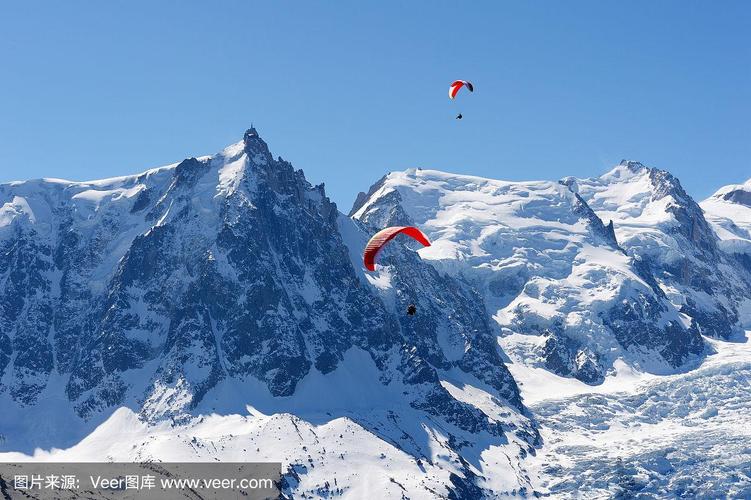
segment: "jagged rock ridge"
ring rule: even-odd
[[[745,186],[724,189],[699,207],[670,174],[627,161],[597,179],[566,178],[559,182],[506,182],[420,169],[388,174],[358,196],[349,217],[285,160],[274,157],[253,127],[241,140],[214,156],[195,158],[133,176],[84,183],[49,179],[0,185],[0,400],[0,451],[67,448],[86,436],[89,441],[124,432],[107,456],[131,460],[169,459],[153,439],[160,433],[191,459],[281,459],[285,467],[285,494],[330,494],[334,489],[364,495],[363,484],[374,484],[387,496],[471,498],[530,492],[534,486],[524,461],[542,445],[535,419],[524,406],[518,386],[544,370],[596,386],[625,367],[657,374],[686,370],[709,350],[701,334],[728,339],[748,322],[748,232],[734,210],[746,206]],[[359,254],[374,230],[393,224],[418,224],[434,242],[424,250],[399,239],[382,253],[376,273],[364,273]],[[225,426],[232,427],[216,441],[200,442]],[[367,450],[342,468],[342,458]],[[416,304],[418,315],[405,315],[407,304]]]
[[[261,383],[272,407],[298,395],[300,383],[352,369],[352,352],[362,353],[375,371],[355,372],[355,381],[380,384],[392,406],[380,403],[365,411],[341,398],[342,416],[391,444],[394,453],[406,453],[444,475],[445,492],[482,489],[491,464],[463,458],[478,442],[503,448],[517,463],[503,468],[525,485],[523,472],[512,469],[540,440],[520,399],[518,389],[502,360],[486,313],[472,288],[437,272],[408,249],[389,256],[398,298],[385,293],[365,277],[356,255],[368,234],[359,224],[341,215],[320,186],[309,185],[304,174],[280,158],[274,159],[255,129],[249,129],[242,140],[214,156],[190,159],[136,176],[86,183],[46,180],[1,185],[0,231],[1,277],[0,398],[17,409],[5,415],[6,430],[22,415],[43,413],[50,395],[69,401],[76,421],[100,423],[116,408],[126,406],[151,423],[167,419],[182,426],[217,406],[241,408],[244,403],[225,393],[231,387]],[[30,436],[5,435],[5,448],[32,446]],[[463,393],[471,386],[493,403],[481,406]],[[404,315],[405,301],[419,303],[420,313],[414,318]],[[52,429],[44,441],[56,446],[69,444],[53,441],[59,429]]]
[[[353,209],[353,217],[373,226],[417,224],[433,239],[433,246],[419,252],[437,268],[468,282],[482,294],[499,330],[499,340],[507,353],[526,366],[542,366],[563,376],[572,376],[588,383],[599,383],[613,369],[616,359],[625,359],[644,370],[662,373],[680,367],[705,352],[698,330],[690,326],[660,288],[651,270],[625,251],[617,237],[617,225],[604,223],[583,197],[577,181],[571,178],[556,182],[507,182],[418,169],[390,174],[371,188],[367,201],[361,196]]]

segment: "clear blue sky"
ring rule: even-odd
[[[704,198],[721,185],[745,181],[751,174],[751,3],[743,1],[436,2],[202,2],[160,1],[147,2],[4,2],[0,8],[0,181],[47,176],[81,180],[133,173],[187,157],[213,153],[239,139],[252,121],[273,151],[304,170],[311,183],[325,182],[329,194],[346,213],[356,194],[388,171],[419,166],[512,180],[598,175],[625,157],[674,172],[696,198]],[[452,102],[447,99],[447,84],[458,77],[473,80],[477,92]],[[465,115],[463,122],[453,119],[458,110]]]

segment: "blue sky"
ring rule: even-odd
[[[751,178],[751,2],[693,2],[538,1],[534,2],[214,2],[3,2],[0,13],[0,181],[47,176],[81,180],[133,173],[187,157],[213,153],[238,140],[252,121],[273,151],[304,170],[311,183],[325,182],[329,194],[346,213],[356,195],[388,171],[418,166],[512,180],[598,175],[625,157],[672,171],[695,198],[704,198],[720,186]],[[447,99],[447,85],[457,77],[473,80],[477,92],[452,102]],[[460,110],[466,119],[453,119]]]

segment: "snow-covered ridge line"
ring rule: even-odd
[[[719,253],[717,239],[697,205],[669,173],[626,160],[596,180],[567,178],[559,183],[542,181],[512,182],[420,169],[389,173],[358,199],[351,215],[375,228],[390,225],[418,224],[434,243],[418,253],[442,271],[468,279],[483,292],[485,299],[502,331],[501,345],[524,364],[540,364],[558,374],[571,375],[591,383],[603,380],[621,358],[637,370],[664,374],[693,362],[707,351],[699,333],[727,338],[741,332],[742,312],[748,309],[747,273],[732,271],[732,257]],[[664,276],[678,272],[671,267],[683,262],[715,267],[708,276],[722,276],[721,280],[699,282],[685,273],[665,282]],[[661,239],[665,243],[657,248],[644,243]],[[631,323],[640,316],[643,324]]]
[[[179,163],[173,163],[167,165],[151,168],[137,174],[118,176],[92,180],[80,181],[49,177],[44,177],[36,179],[21,180],[1,182],[0,186],[17,187],[26,184],[36,185],[43,184],[60,184],[68,186],[97,187],[103,187],[128,183],[137,181],[139,179],[159,173],[166,170],[173,170]],[[209,158],[209,156],[198,158],[203,159]]]
[[[538,407],[547,402],[542,386],[552,384],[563,394],[606,393],[628,381],[678,379],[698,366],[709,366],[706,356],[734,335],[748,310],[747,274],[714,233],[716,219],[704,214],[671,174],[627,160],[600,178],[515,182],[417,169],[390,173],[356,199],[352,218],[340,214],[321,186],[312,186],[290,163],[274,157],[255,129],[249,129],[241,141],[212,156],[194,158],[132,176],[85,182],[43,180],[0,184],[0,408],[0,458],[71,459],[280,460],[284,465],[288,496],[331,494],[327,482],[356,497],[368,494],[362,484],[372,484],[393,496],[478,498],[531,492],[540,485],[526,469],[528,458],[546,444],[521,395]],[[375,273],[365,273],[359,256],[374,229],[396,224],[418,224],[434,243],[418,252],[398,240],[384,250]],[[405,315],[408,304],[417,305],[418,315]]]
[[[720,189],[700,204],[719,239],[721,248],[726,252],[736,255],[742,265],[751,271],[751,179],[744,184],[730,185]]]
[[[341,487],[355,491],[367,467],[337,477],[343,454],[356,454],[352,442],[368,443],[369,450],[385,457],[375,462],[375,483],[429,499],[435,491],[462,496],[530,487],[519,461],[539,445],[539,437],[496,344],[490,317],[470,285],[441,274],[407,248],[394,247],[380,262],[387,268],[377,286],[366,278],[358,254],[369,235],[364,226],[340,214],[321,186],[313,186],[286,161],[274,157],[255,129],[249,129],[240,142],[211,157],[192,158],[147,174],[85,183],[35,182],[0,185],[0,407],[0,451],[52,456],[55,448],[85,448],[104,459],[154,458],[150,443],[173,433],[160,431],[168,421],[172,432],[194,432],[185,449],[211,445],[216,459],[229,457],[227,442],[243,460],[262,459],[253,436],[262,431],[287,444],[289,452],[276,458],[284,464],[289,495],[299,495],[320,478],[309,466],[339,479]],[[201,437],[200,422],[216,413],[215,423],[248,422],[244,436]],[[102,443],[96,426],[130,426],[137,417],[128,451]],[[404,470],[422,470],[415,481],[389,472],[390,463]],[[412,319],[403,313],[409,303],[418,304],[420,315]],[[272,428],[255,425],[266,415]],[[298,430],[300,440],[289,439],[291,428]],[[320,445],[318,433],[325,435],[326,449]],[[295,444],[308,446],[315,459]]]

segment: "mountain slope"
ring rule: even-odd
[[[619,244],[653,274],[661,289],[682,313],[690,318],[692,327],[705,335],[728,339],[742,334],[740,310],[749,296],[749,275],[738,272],[732,259],[721,249],[716,235],[707,221],[701,208],[683,189],[678,180],[666,171],[646,167],[638,162],[624,161],[619,165],[599,178],[571,180],[577,191],[603,220],[612,221]]]
[[[402,298],[395,298],[364,276],[358,256],[367,234],[361,226],[341,215],[320,186],[310,186],[302,173],[280,158],[274,159],[254,128],[240,142],[211,157],[193,158],[136,176],[84,183],[46,180],[0,185],[0,323],[3,329],[0,339],[0,406],[1,450],[69,447],[100,425],[116,426],[122,409],[134,414],[150,429],[165,422],[191,430],[213,412],[227,419],[263,412],[304,428],[352,432],[392,459],[427,471],[424,476],[404,486],[413,496],[426,495],[426,488],[461,497],[486,489],[529,487],[519,461],[539,444],[537,432],[496,346],[488,318],[469,287],[441,275],[407,249],[394,256],[393,288]],[[308,482],[293,483],[308,453],[291,445],[287,428],[280,427],[266,438],[289,441],[289,453],[277,458],[285,464],[290,494],[299,494]],[[325,443],[300,439],[320,449],[319,469],[333,475],[340,467],[340,456],[324,452]],[[153,456],[146,441],[118,457]],[[414,318],[404,315],[405,299],[419,302],[421,313]],[[261,459],[260,447],[243,446],[242,460]],[[379,477],[399,479],[388,473],[388,461],[380,467]],[[355,488],[359,477],[355,473],[341,488]],[[490,478],[501,475],[509,479],[501,485]],[[29,420],[46,425],[23,425]]]
[[[742,343],[711,341],[716,352],[700,368],[688,373],[663,377],[652,377],[632,387],[617,387],[601,393],[582,393],[568,397],[558,394],[537,401],[530,406],[539,419],[546,447],[528,462],[537,490],[558,498],[580,496],[591,498],[748,498],[751,493],[751,431],[747,424],[751,394],[748,390],[751,373],[751,342]]]
[[[700,203],[708,221],[712,226],[719,239],[719,247],[740,261],[741,265],[751,272],[751,180],[741,185],[731,185],[721,188],[710,197]]]
[[[600,178],[554,182],[507,182],[419,169],[389,174],[358,196],[349,218],[284,159],[274,158],[256,130],[250,128],[241,141],[212,156],[195,158],[133,176],[87,182],[46,179],[0,185],[0,460],[273,460],[282,462],[286,497],[491,498],[508,495],[570,495],[576,489],[596,495],[745,493],[745,476],[713,473],[748,464],[742,440],[733,434],[746,409],[747,344],[723,342],[750,322],[743,225],[744,186],[725,189],[706,202],[707,217],[670,174],[627,162]],[[391,224],[418,224],[434,242],[428,249],[400,237],[383,249],[375,273],[363,270],[361,251],[374,231]],[[615,438],[630,428],[641,447]],[[631,467],[616,461],[621,454],[634,462]],[[407,305],[416,305],[417,315],[406,315]]]
[[[637,265],[618,245],[611,227],[605,226],[584,200],[566,185],[553,182],[507,182],[419,169],[389,174],[374,185],[367,194],[360,194],[350,215],[374,228],[392,225],[419,225],[429,236],[434,244],[418,252],[438,269],[467,282],[480,291],[496,323],[501,345],[514,361],[529,366],[542,366],[558,374],[575,377],[589,383],[600,383],[621,357],[644,370],[662,372],[676,369],[705,350],[697,331],[690,328],[657,286],[653,276]]]

